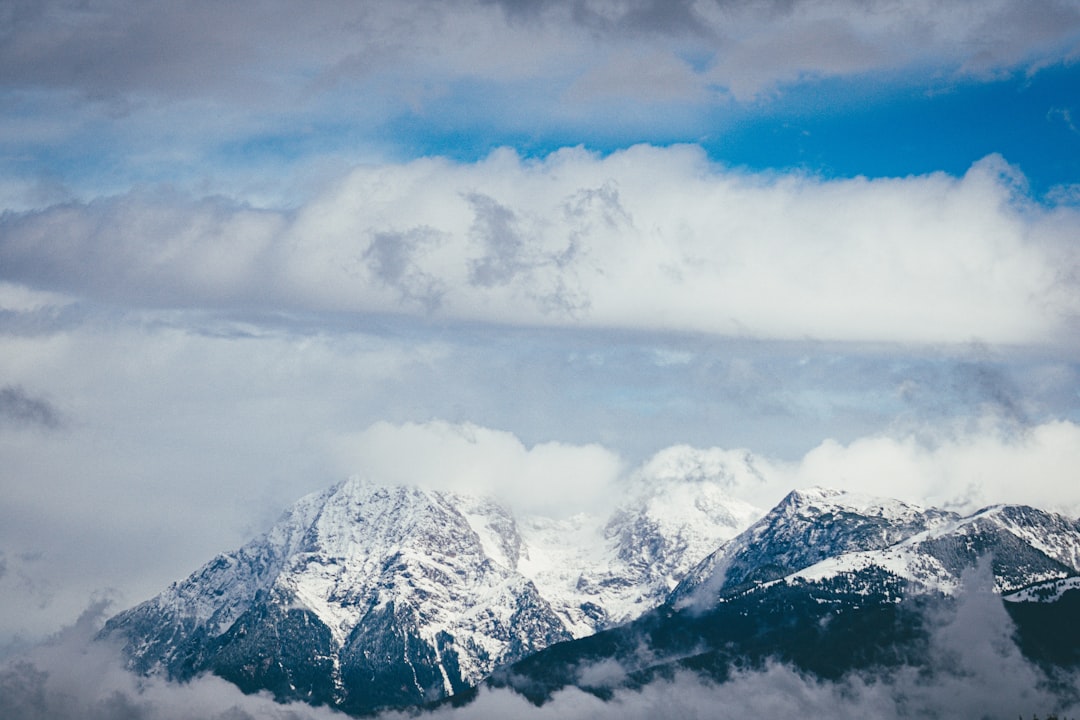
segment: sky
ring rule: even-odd
[[[106,599],[115,611],[139,602],[262,531],[295,499],[355,474],[498,494],[525,513],[606,512],[629,486],[677,469],[708,478],[751,458],[766,483],[733,488],[764,509],[793,487],[821,484],[969,511],[994,502],[1025,502],[1080,517],[1080,6],[1076,2],[832,0],[404,0],[400,2],[189,2],[8,0],[0,5],[0,657],[52,636]]]

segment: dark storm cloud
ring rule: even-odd
[[[50,429],[55,429],[61,427],[63,423],[63,415],[52,403],[42,397],[36,397],[25,391],[22,387],[9,385],[0,387],[0,424],[7,424],[23,427],[36,427]]]

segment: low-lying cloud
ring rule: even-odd
[[[941,438],[929,443],[914,435],[867,437],[845,444],[827,440],[809,452],[790,471],[794,486],[819,485],[969,511],[994,503],[1026,504],[1075,516],[1080,515],[1080,495],[1069,475],[1080,459],[1080,427],[1070,421],[1054,421],[1027,428],[1016,434],[1010,425],[1003,429],[994,425]]]

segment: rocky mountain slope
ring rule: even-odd
[[[109,620],[101,634],[120,643],[134,670],[182,679],[210,671],[248,691],[269,690],[279,699],[300,699],[357,713],[436,700],[475,685],[497,668],[558,642],[584,636],[633,618],[661,603],[686,572],[723,541],[736,534],[759,514],[753,507],[730,498],[716,482],[660,483],[632,500],[607,520],[583,515],[568,519],[520,518],[494,499],[411,487],[386,486],[355,478],[298,501],[269,532],[234,552],[224,554],[154,598]]]
[[[996,590],[1004,593],[1047,580],[1066,577],[1080,571],[1080,522],[1026,506],[992,506],[966,517],[934,509],[925,509],[899,502],[820,488],[792,492],[762,519],[709,556],[682,581],[669,599],[676,608],[691,606],[707,607],[736,594],[781,581],[789,585],[834,582],[843,577],[856,588],[860,577],[867,579],[866,592],[898,586],[906,593],[955,593],[962,573],[984,557],[991,558]]]
[[[547,649],[498,674],[491,683],[511,686],[538,702],[568,684],[606,693],[615,685],[635,685],[682,667],[723,680],[734,667],[777,659],[823,677],[835,678],[850,670],[921,662],[928,644],[927,609],[945,607],[980,566],[1017,624],[1021,648],[1036,661],[1080,665],[1080,635],[1073,629],[1080,600],[1080,521],[1024,506],[993,506],[967,516],[892,501],[817,488],[793,492],[747,530],[725,543],[689,573],[661,607],[628,624]],[[588,673],[590,667],[607,668],[605,673]]]
[[[684,668],[722,679],[735,667],[778,659],[827,678],[856,669],[920,662],[928,642],[927,609],[950,602],[975,567],[981,567],[1017,624],[1022,650],[1041,662],[1080,666],[1080,635],[1072,629],[1080,599],[1080,521],[1028,507],[997,505],[966,516],[889,500],[818,488],[792,492],[764,516],[730,496],[721,476],[697,476],[674,461],[641,481],[627,502],[607,519],[584,515],[560,519],[518,516],[495,499],[353,479],[297,502],[269,532],[234,552],[221,555],[160,595],[109,620],[101,635],[121,644],[134,670],[182,679],[210,671],[249,691],[269,690],[279,699],[301,699],[358,714],[454,698],[466,700],[484,678],[540,701],[562,686],[577,685],[602,695],[618,684],[633,686]]]

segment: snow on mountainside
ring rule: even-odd
[[[517,568],[537,585],[575,637],[583,637],[599,629],[630,620],[661,603],[687,572],[721,543],[735,535],[762,514],[755,507],[733,498],[714,482],[704,479],[690,482],[649,477],[650,483],[641,485],[639,494],[619,508],[606,522],[582,514],[561,522],[544,518],[525,518],[521,527],[526,550]]]
[[[1028,507],[994,506],[966,516],[894,501],[819,488],[791,492],[778,505],[695,567],[661,606],[633,621],[579,640],[550,647],[496,673],[488,682],[495,687],[508,687],[537,703],[570,685],[605,696],[620,688],[638,688],[656,678],[689,671],[723,683],[736,671],[784,662],[812,676],[834,680],[873,668],[922,667],[931,662],[937,621],[973,597],[957,591],[963,582],[975,594],[992,582],[1016,628],[1018,646],[1028,659],[1068,668],[1080,668],[1080,636],[1075,623],[1080,603],[1080,521]],[[581,668],[602,668],[603,672],[583,672]]]
[[[158,596],[109,620],[102,634],[121,640],[134,669],[184,678],[209,670],[250,691],[268,689],[280,699],[297,698],[359,712],[438,699],[475,684],[497,667],[555,643],[630,619],[659,604],[688,569],[758,515],[750,505],[733,500],[711,481],[648,483],[609,520],[582,515],[566,520],[518,517],[494,499],[413,487],[387,486],[355,478],[301,500],[266,534],[234,552],[224,554]]]
[[[832,584],[842,577],[847,592],[884,594],[898,600],[900,592],[956,592],[962,573],[984,557],[990,557],[997,591],[1007,593],[1031,584],[1080,574],[1080,522],[1029,507],[996,505],[967,516],[834,490],[813,488],[790,493],[778,506],[703,561],[678,586],[669,599],[675,608],[707,607],[730,596],[778,582]]]
[[[1029,586],[1017,591],[1003,595],[1001,599],[1013,603],[1051,603],[1060,600],[1067,591],[1080,592],[1080,576],[1072,576],[1064,578],[1056,579]]]
[[[157,597],[109,621],[104,632],[128,638],[127,652],[135,668],[182,677],[208,669],[256,688],[263,682],[283,698],[298,688],[297,677],[326,669],[330,684],[318,688],[310,684],[299,694],[327,702],[344,703],[352,674],[378,673],[381,664],[406,680],[401,696],[421,700],[476,683],[497,665],[571,636],[529,580],[489,555],[511,561],[516,535],[512,516],[497,504],[405,487],[387,487],[352,478],[329,491],[303,498],[272,530],[234,553],[223,555]],[[305,637],[293,647],[269,648],[277,667],[269,674],[247,668],[256,658],[245,656],[268,650],[253,636],[288,636],[300,624]],[[314,655],[326,668],[312,668],[305,655]],[[372,647],[381,648],[386,658],[370,658]]]

